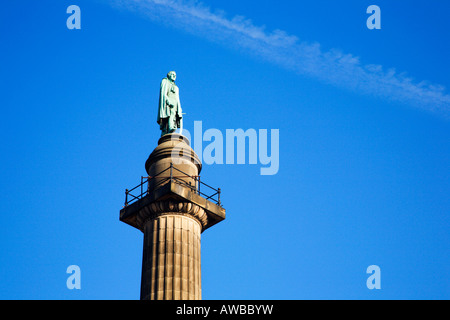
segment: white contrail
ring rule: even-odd
[[[450,113],[450,96],[443,86],[431,84],[425,81],[416,82],[403,74],[399,74],[393,69],[386,70],[380,65],[369,64],[365,65],[361,63],[359,58],[334,49],[327,51],[323,51],[318,43],[312,43],[300,42],[298,38],[280,30],[267,32],[264,27],[255,26],[250,20],[238,15],[231,19],[227,18],[223,12],[214,12],[199,1],[171,0],[112,0],[115,6],[135,11],[151,19],[180,29],[222,44],[226,46],[242,49],[247,49],[250,53],[289,70],[312,77],[333,85],[368,95],[376,96],[438,113],[447,118]]]

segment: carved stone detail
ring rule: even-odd
[[[158,201],[154,202],[147,206],[141,209],[138,213],[136,217],[136,221],[138,225],[140,230],[142,231],[144,227],[147,220],[150,220],[162,215],[171,214],[178,214],[191,217],[199,223],[202,229],[207,225],[208,221],[208,217],[204,209],[197,205],[193,203],[189,202],[184,202],[170,199],[163,201]]]

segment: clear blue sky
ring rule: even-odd
[[[3,2],[0,9],[1,106],[0,211],[0,299],[139,299],[143,234],[118,220],[125,189],[137,185],[145,173],[144,162],[156,145],[160,133],[155,121],[159,83],[169,70],[177,71],[186,129],[193,130],[194,121],[203,121],[203,129],[279,129],[279,172],[273,176],[260,176],[260,164],[204,165],[201,178],[222,190],[227,219],[202,234],[202,299],[449,299],[450,161],[450,51],[448,15],[450,7],[449,1],[296,1],[276,0],[254,1],[204,0],[201,4],[188,1],[151,1],[23,0]],[[81,290],[66,289],[67,266],[75,264],[81,267]],[[381,30],[368,30],[366,8],[373,3],[381,7]],[[366,268],[372,264],[381,267],[381,290],[368,290]],[[81,30],[68,30],[66,7],[74,4],[81,8]]]

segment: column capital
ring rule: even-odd
[[[136,223],[138,228],[143,231],[145,224],[147,220],[151,220],[157,217],[164,215],[179,215],[188,216],[192,218],[197,221],[200,225],[202,230],[206,228],[208,224],[208,216],[204,209],[198,205],[194,203],[187,201],[181,201],[173,199],[169,199],[163,200],[156,201],[140,209],[136,216]]]

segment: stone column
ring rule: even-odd
[[[201,170],[201,164],[198,157],[189,145],[189,141],[185,137],[178,134],[167,134],[160,138],[157,146],[146,161],[145,168],[150,178],[148,184],[149,188],[146,196],[142,197],[137,201],[124,207],[120,214],[120,220],[144,232],[141,289],[141,300],[201,300],[201,259],[200,248],[201,233],[208,228],[225,219],[225,211],[220,205],[202,197],[197,190],[198,182],[196,178]]]
[[[201,232],[203,227],[199,219],[201,215],[206,218],[204,210],[198,206],[183,202],[175,203],[168,201],[159,203],[149,207],[148,213],[150,217],[143,224],[144,237],[142,271],[141,294],[141,300],[201,300],[201,260],[200,248]]]
[[[143,222],[144,241],[142,271],[141,292],[141,300],[201,300],[201,292],[200,239],[203,227],[207,222],[207,216],[202,208],[190,202],[169,199],[152,203],[141,211],[137,219]],[[151,189],[160,188],[168,182],[167,177],[173,177],[178,181],[194,188],[196,185],[195,180],[187,176],[198,176],[201,169],[200,161],[184,136],[176,134],[169,134],[159,138],[158,145],[149,157],[145,165],[148,175],[152,177],[158,174],[157,178],[150,180],[149,185]]]

